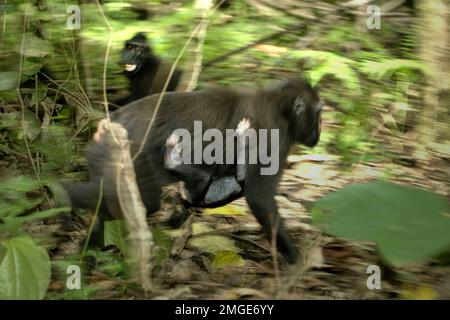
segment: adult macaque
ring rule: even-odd
[[[122,106],[149,95],[162,92],[166,81],[169,75],[171,67],[167,62],[161,59],[154,54],[151,47],[148,45],[146,36],[142,33],[137,33],[134,37],[126,41],[122,52],[121,63],[124,68],[124,73],[130,83],[129,87],[130,91],[129,95],[115,102],[117,105]],[[175,91],[180,80],[182,72],[179,70],[175,70],[170,80],[167,91]]]
[[[162,186],[182,180],[187,198],[192,206],[211,206],[224,204],[244,195],[252,212],[269,238],[275,232],[277,249],[289,263],[294,263],[298,256],[297,248],[287,232],[279,215],[275,196],[290,147],[298,142],[312,148],[317,144],[320,134],[320,118],[321,106],[318,94],[305,80],[291,79],[263,89],[214,89],[184,93],[174,92],[165,94],[147,139],[143,140],[160,95],[153,95],[130,104],[111,114],[111,121],[120,123],[127,129],[133,157],[143,142],[143,148],[134,162],[138,186],[148,213],[156,212],[160,206],[160,191]],[[94,208],[98,198],[100,182],[103,178],[105,199],[116,199],[114,175],[105,164],[108,158],[108,148],[105,137],[109,133],[100,127],[87,155],[91,182],[67,186],[74,207]],[[237,164],[238,157],[242,157],[242,152],[236,152],[236,140],[251,133],[248,144],[244,144],[245,165]],[[121,219],[121,213],[116,201],[106,201],[106,213]],[[191,145],[182,144],[189,152],[180,152],[178,142],[180,136],[187,140],[187,133],[194,133]],[[227,129],[242,129],[230,139],[220,139],[220,135],[227,136]],[[177,156],[193,160],[178,163]],[[175,158],[168,160],[167,153],[175,151]],[[200,124],[205,135],[198,134]],[[214,160],[204,158],[210,154]],[[223,188],[217,193],[214,188]]]

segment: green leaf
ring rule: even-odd
[[[28,215],[19,217],[4,218],[4,224],[0,224],[0,231],[6,231],[13,232],[19,228],[24,222],[30,221],[36,219],[46,219],[58,215],[58,214],[71,211],[71,207],[67,207],[63,208],[54,208],[42,211],[38,211]]]
[[[342,57],[333,53],[322,51],[309,50],[295,51],[295,50],[290,53],[295,57],[301,59],[305,58],[319,61],[318,65],[312,68],[309,74],[312,84],[315,85],[326,75],[330,75],[342,81],[350,90],[360,94],[361,90],[358,77],[356,73],[353,69],[355,62],[350,59]]]
[[[215,208],[207,208],[202,211],[203,216],[204,215],[244,215],[246,214],[246,210],[244,207],[231,204],[227,204],[227,205]]]
[[[49,55],[53,53],[53,48],[50,42],[39,38],[34,35],[30,33],[25,35],[25,38],[23,42],[23,48],[21,40],[16,47],[16,51],[28,57],[43,57]]]
[[[114,245],[118,247],[122,253],[126,253],[127,246],[126,245],[126,235],[127,237],[126,226],[122,220],[114,220],[110,221],[105,221],[104,232],[104,246],[110,245]]]
[[[390,78],[393,74],[401,70],[415,70],[420,71],[425,75],[429,73],[424,64],[418,61],[413,60],[401,59],[383,59],[380,61],[374,61],[368,60],[363,62],[359,65],[359,69],[364,73],[368,75],[374,79],[378,80]]]
[[[20,73],[16,71],[8,71],[4,72],[0,72],[0,91],[14,89],[17,85],[20,77]]]
[[[450,219],[448,202],[441,196],[423,189],[384,182],[372,182],[361,184],[352,185],[327,195],[315,203],[313,214],[313,222],[326,230],[330,234],[355,240],[372,241],[378,244],[379,250],[383,258],[392,265],[401,265],[422,260],[433,257],[450,249]]]
[[[49,284],[51,271],[51,267],[49,256],[44,248],[35,244],[31,238],[27,237],[17,237],[3,241],[2,246],[7,250],[0,262],[0,299],[42,299],[46,292]]]
[[[38,103],[45,99],[47,96],[48,87],[46,86],[39,85],[38,87],[33,90],[32,97],[30,102],[30,106]]]
[[[240,249],[236,246],[233,240],[227,237],[219,235],[203,235],[205,236],[194,237],[188,241],[188,245],[196,248],[201,251],[210,253],[215,254],[221,251],[229,251],[239,253]],[[197,235],[199,234],[213,231],[214,230],[203,223],[192,223],[192,234]]]
[[[30,59],[24,59],[22,69],[22,82],[23,82],[25,77],[29,77],[33,76],[41,69],[44,64],[45,63],[41,62],[30,61]]]
[[[165,230],[158,228],[152,228],[152,234],[154,239],[155,249],[153,253],[153,257],[152,258],[155,264],[156,265],[160,265],[164,263],[170,256],[170,250],[172,245],[172,241],[170,237]]]
[[[230,267],[243,266],[244,264],[244,259],[238,254],[232,251],[218,251],[214,257],[212,262],[212,266],[216,269],[218,269]]]
[[[17,177],[6,179],[8,180],[2,182],[0,189],[0,215],[3,219],[12,218],[22,213],[35,207],[42,202],[42,198],[34,199],[29,199],[25,193],[37,190],[41,185],[39,181],[25,176],[15,176]]]

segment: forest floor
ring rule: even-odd
[[[400,268],[392,268],[383,264],[373,244],[350,241],[326,235],[311,225],[311,206],[314,201],[329,192],[351,183],[375,180],[389,173],[392,181],[426,188],[448,196],[448,173],[443,159],[438,159],[430,166],[420,168],[401,165],[392,162],[360,163],[350,170],[341,168],[338,156],[294,155],[289,158],[289,167],[285,170],[276,199],[288,230],[295,240],[301,252],[301,261],[295,266],[285,265],[280,257],[275,264],[268,242],[261,234],[259,225],[251,214],[244,200],[238,200],[222,208],[196,211],[180,229],[166,232],[171,236],[170,257],[154,271],[154,291],[150,294],[129,285],[129,281],[117,279],[106,272],[95,270],[89,273],[87,282],[96,285],[95,293],[89,298],[100,299],[140,299],[144,298],[183,299],[336,299],[443,298],[450,298],[450,266],[431,261]],[[85,233],[86,227],[55,238],[52,247],[53,259],[66,259],[79,250],[79,242]],[[368,265],[379,265],[382,271],[381,289],[370,290],[367,286],[367,269]],[[64,280],[55,279],[49,288],[56,294],[64,289]],[[171,211],[170,198],[159,214],[150,220],[151,224]],[[50,229],[58,230],[58,224],[47,225],[40,230],[47,233]]]

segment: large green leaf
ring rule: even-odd
[[[22,42],[21,40],[16,47],[16,51],[28,57],[43,57],[49,55],[53,53],[53,49],[52,44],[48,41],[41,39],[34,35],[28,32]]]
[[[127,253],[127,239],[126,241],[127,233],[125,223],[121,220],[112,220],[110,221],[105,221],[104,226],[104,245],[106,246],[111,245],[115,245],[120,249],[122,253]]]
[[[27,237],[17,237],[6,240],[1,243],[5,251],[0,262],[0,299],[42,299],[46,293],[50,280],[51,268],[49,256],[44,248],[35,244],[31,238]]]
[[[206,235],[198,236],[199,234],[211,232],[214,230],[204,223],[197,222],[192,224],[192,234],[197,237],[192,238],[188,241],[188,245],[197,249],[203,252],[207,252],[213,254],[215,254],[221,251],[229,251],[238,253],[242,250],[235,245],[235,241],[225,236],[217,235]]]
[[[377,243],[381,254],[389,264],[400,265],[421,260],[432,257],[450,249],[450,222],[448,202],[442,197],[432,192],[413,187],[381,182],[368,183],[352,185],[327,195],[315,203],[313,214],[313,222],[321,226],[330,234],[355,240],[373,241]]]
[[[0,72],[0,91],[13,89],[16,88],[20,77],[20,73],[16,71],[8,71],[4,72]]]

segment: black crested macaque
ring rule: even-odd
[[[115,102],[117,105],[122,106],[149,95],[162,92],[163,88],[171,69],[171,65],[159,58],[153,53],[151,48],[148,44],[146,36],[142,33],[137,33],[134,37],[126,41],[124,49],[122,51],[120,63],[124,66],[124,73],[130,83],[129,87],[130,91],[129,95]],[[182,72],[179,70],[175,70],[170,80],[167,91],[175,91],[180,80]]]
[[[244,196],[252,212],[261,225],[269,240],[274,231],[278,250],[289,263],[294,263],[299,255],[293,240],[286,231],[283,222],[280,217],[275,199],[277,188],[291,146],[298,143],[311,147],[315,146],[319,140],[321,104],[318,94],[304,79],[292,79],[261,89],[235,89],[227,88],[190,92],[174,92],[165,94],[148,137],[144,143],[143,138],[160,95],[153,95],[137,101],[111,113],[111,121],[120,123],[127,129],[133,157],[143,142],[143,149],[134,161],[136,176],[141,196],[148,213],[156,212],[160,206],[160,191],[162,186],[180,181],[184,182],[184,187],[192,206],[208,205],[205,196],[214,189],[214,183],[224,177],[231,177],[243,189],[225,199],[219,194],[218,199],[221,204],[229,202],[240,196]],[[108,169],[108,147],[106,141],[108,130],[99,128],[89,148],[87,156],[90,178],[90,182],[67,186],[73,207],[84,208],[95,208],[99,192],[100,182],[103,178],[104,214],[120,219],[122,214],[116,201],[107,200],[117,198],[113,171]],[[206,136],[209,129],[225,134],[227,130],[236,128],[243,119],[249,122],[244,134],[253,132],[259,144],[250,143],[243,148],[249,152],[244,168],[239,169],[236,164],[237,156],[234,144],[222,143],[220,150],[216,149],[215,154],[219,160],[212,164],[201,159],[190,164],[174,165],[169,169],[166,162],[168,149],[176,148],[177,142],[170,136],[182,130],[194,134],[192,150],[195,159],[198,145],[206,151],[207,142],[218,139],[217,134]],[[199,124],[205,133],[203,137],[195,134]],[[271,156],[272,164],[262,157],[264,153]],[[224,159],[231,154],[234,162],[230,163]],[[257,157],[252,156],[252,151],[257,150]],[[244,178],[239,177],[238,171],[243,172]]]

